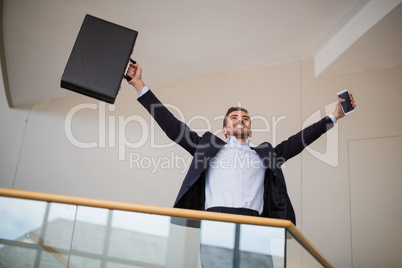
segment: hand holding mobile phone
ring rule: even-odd
[[[351,101],[349,93],[347,89],[344,90],[337,93],[338,99],[341,98],[346,100],[343,102],[341,102],[341,105],[344,115],[346,115],[350,113],[354,112],[355,109],[354,108],[351,103]]]

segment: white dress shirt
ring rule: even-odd
[[[249,142],[240,144],[234,136],[230,136],[227,143],[217,154],[211,161],[206,172],[206,179],[205,192],[206,198],[205,205],[205,209],[212,207],[222,207],[245,208],[251,209],[257,211],[261,214],[263,210],[264,180],[265,170],[261,159],[257,153],[249,147]]]

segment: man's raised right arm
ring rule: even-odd
[[[139,96],[138,100],[148,111],[169,138],[180,145],[192,155],[195,153],[195,149],[200,139],[197,133],[191,130],[187,125],[176,118],[159,100],[148,88],[142,80],[142,67],[137,63],[135,64],[130,64],[128,69],[126,75],[132,79],[127,82],[134,86]]]

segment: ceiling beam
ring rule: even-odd
[[[353,44],[364,34],[383,18],[392,10],[402,2],[402,0],[389,0],[385,1],[379,0],[373,0],[368,3],[348,22],[318,51],[314,57],[315,65],[315,76],[318,77],[339,57]]]

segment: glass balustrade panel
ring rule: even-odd
[[[287,230],[286,233],[287,240],[286,253],[286,267],[290,267],[311,268],[319,268],[324,267],[304,246],[300,244],[298,240]]]
[[[170,240],[170,221],[171,217],[141,213],[85,207],[80,206],[78,208],[71,253],[70,264],[75,267],[167,267],[167,259],[168,245]]]
[[[255,267],[280,268],[284,267],[285,241],[285,232],[284,228],[278,228],[245,224],[238,224],[226,222],[212,221],[203,220],[201,226],[201,262],[204,267],[218,268],[219,267]]]
[[[0,197],[0,259],[1,267],[66,267],[68,261],[75,210],[75,206],[50,203],[39,201],[5,197]],[[62,226],[56,226],[60,214],[64,219],[68,218],[67,223]]]
[[[288,267],[323,267],[288,231],[282,228],[206,220],[192,220],[159,215],[88,207],[4,197],[0,197],[0,259],[1,267],[104,267],[108,268],[169,267],[173,268],[202,267],[206,268],[271,267],[277,268]]]
[[[250,267],[285,268],[285,228],[280,228],[245,224],[241,224],[240,235],[240,267]]]
[[[203,267],[217,268],[220,267],[225,268],[234,267],[234,259],[235,239],[236,225],[235,223],[214,221],[202,220],[201,225],[201,262]]]

